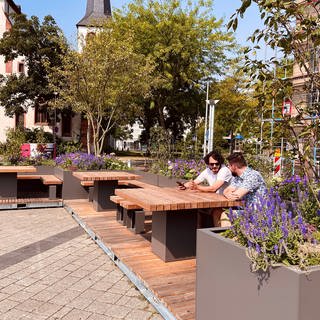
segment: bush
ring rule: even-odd
[[[272,189],[265,195],[261,196],[255,204],[250,206],[246,206],[243,210],[230,210],[229,216],[232,226],[225,234],[247,248],[247,255],[251,259],[253,271],[261,270],[266,271],[271,266],[276,266],[281,263],[287,265],[297,265],[302,269],[306,269],[306,267],[311,265],[320,264],[320,249],[315,244],[318,237],[317,228],[313,225],[309,224],[304,217],[303,208],[298,203],[285,201],[280,197],[279,193],[276,189]]]
[[[81,142],[67,141],[59,141],[57,145],[57,154],[60,155],[69,153],[73,153],[77,152],[81,150],[82,146]]]
[[[167,161],[160,161],[153,163],[151,167],[151,171],[165,176],[185,179],[187,180],[196,178],[205,168],[205,164],[203,160],[198,161],[194,160],[188,160],[176,159],[172,161],[171,160]]]
[[[109,155],[96,156],[92,154],[89,154],[81,152],[76,152],[72,153],[68,153],[60,156],[55,159],[56,165],[64,169],[75,170],[99,170],[103,169],[116,170],[127,170],[129,169],[126,163],[123,162],[113,156]]]

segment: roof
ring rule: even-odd
[[[7,0],[7,1],[9,5],[16,13],[20,14],[21,12],[21,6],[20,6],[16,4],[15,3],[13,0]]]
[[[95,20],[96,21],[110,17],[111,17],[111,7],[110,0],[87,0],[87,4],[86,13],[84,17],[77,23],[77,27],[80,26],[92,26]]]

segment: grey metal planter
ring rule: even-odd
[[[182,179],[168,177],[153,173],[141,171],[139,170],[134,170],[133,172],[141,176],[141,181],[146,183],[161,187],[175,187],[177,186],[176,181],[186,181]]]
[[[63,181],[62,190],[62,199],[66,200],[75,199],[88,199],[88,191],[81,185],[81,181],[73,176],[73,171],[66,170],[56,167],[54,169],[54,173],[57,177]]]
[[[280,267],[271,269],[269,273],[251,273],[250,268],[250,262],[245,253],[245,249],[234,242],[219,235],[222,229],[216,228],[197,230],[197,267],[196,290],[196,320],[226,319],[249,320],[312,320],[319,319],[320,266],[314,267],[305,272],[293,267]]]

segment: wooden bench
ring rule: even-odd
[[[48,186],[49,194],[49,199],[57,199],[57,185],[60,185],[64,182],[54,175],[45,174],[37,175],[18,174],[17,177],[18,180],[40,180],[43,184],[44,185]]]
[[[157,189],[160,187],[153,185],[137,180],[128,180],[124,181],[120,180],[118,181],[118,185],[122,185],[130,187],[135,187],[142,188],[147,189],[145,188]]]
[[[141,207],[129,201],[125,200],[118,196],[111,196],[110,201],[114,202],[117,206],[117,213],[116,217],[118,221],[124,225],[136,234],[145,232],[144,224],[145,220],[145,214]]]
[[[119,186],[126,186],[130,188],[145,188],[143,189],[152,188],[159,188],[159,187],[143,182],[136,180],[119,180],[118,183]],[[88,188],[88,199],[91,203],[93,199],[93,191],[94,181],[89,181],[85,180],[80,182],[83,187]]]

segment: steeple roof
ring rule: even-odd
[[[82,26],[92,26],[93,22],[98,20],[105,19],[111,16],[111,7],[110,0],[87,0],[87,4],[86,13],[84,17],[77,23],[77,27]]]

